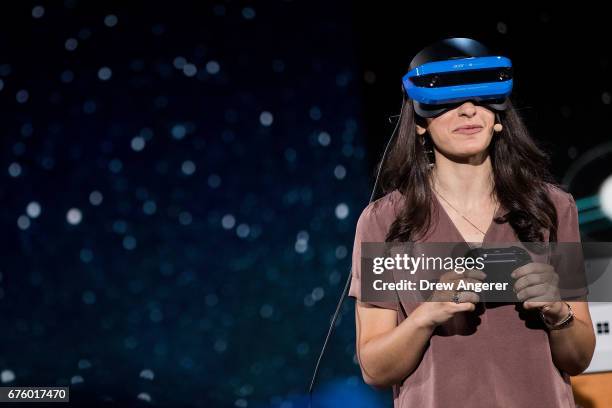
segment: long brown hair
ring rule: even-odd
[[[509,222],[521,242],[542,242],[544,238],[542,229],[549,229],[549,241],[556,242],[557,222],[557,214],[554,206],[547,193],[546,183],[556,184],[548,169],[550,163],[548,155],[535,144],[518,112],[510,100],[507,109],[496,114],[503,127],[503,131],[495,133],[488,148],[493,170],[494,194],[508,212],[494,219],[496,223]],[[422,118],[416,115],[411,101],[404,96],[404,100],[397,137],[389,149],[387,158],[378,164],[377,169],[382,165],[380,176],[380,185],[384,195],[397,189],[405,199],[404,204],[386,236],[386,241],[408,242],[422,237],[430,229],[433,194],[429,181],[429,160],[426,153],[427,148],[416,134],[415,123],[421,124]]]

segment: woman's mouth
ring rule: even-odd
[[[467,126],[462,126],[458,128],[457,128],[453,131],[454,133],[467,134],[474,134],[480,132],[483,128],[482,126],[476,125],[465,125]]]

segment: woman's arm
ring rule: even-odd
[[[397,326],[397,311],[373,307],[357,301],[356,306],[356,315],[357,353],[364,381],[369,385],[380,388],[387,387],[400,382],[415,370],[435,327],[439,324],[450,319],[457,313],[475,310],[475,303],[431,302],[424,302],[418,307],[401,323]]]
[[[574,320],[567,326],[558,330],[550,330],[549,335],[549,342],[554,364],[561,370],[566,372],[571,375],[577,375],[584,371],[589,365],[593,355],[595,347],[595,336],[589,311],[587,301],[577,301],[575,302],[568,302],[574,312]],[[552,322],[557,322],[567,315],[569,310],[564,302],[556,302],[555,306],[545,313],[546,319]]]
[[[371,386],[380,387],[386,387],[399,382],[415,368],[424,349],[432,333],[433,329],[422,326],[412,314],[397,326],[397,311],[367,306],[357,300],[355,309],[356,317],[357,353],[364,381]]]

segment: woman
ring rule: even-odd
[[[466,100],[434,117],[420,117],[405,96],[397,137],[381,170],[383,196],[366,207],[358,220],[353,253],[353,274],[349,295],[356,298],[357,355],[365,382],[376,387],[393,387],[394,407],[538,407],[575,407],[569,376],[581,373],[589,364],[594,350],[595,338],[587,303],[581,297],[570,301],[537,302],[528,300],[534,297],[533,286],[554,287],[555,269],[548,264],[532,262],[516,270],[514,289],[521,303],[484,305],[475,293],[463,292],[453,299],[438,297],[444,301],[412,302],[361,302],[360,242],[456,242],[481,243],[523,241],[580,242],[577,211],[573,197],[555,186],[547,170],[546,156],[532,141],[512,103],[508,100],[505,110],[498,111],[472,100]],[[476,273],[470,276],[476,280],[484,278]]]

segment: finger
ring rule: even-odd
[[[545,306],[549,304],[549,302],[548,302],[527,301],[523,302],[523,308],[528,310],[532,309],[536,309]]]
[[[458,294],[459,296],[459,301],[463,303],[463,302],[467,302],[476,303],[480,302],[480,298],[478,294],[474,292],[468,291],[463,291]]]
[[[537,285],[545,282],[545,276],[542,274],[530,274],[520,278],[515,282],[513,286],[516,293],[530,286]]]
[[[548,289],[548,285],[544,284],[537,284],[539,285],[530,286],[523,289],[516,294],[518,299],[521,301],[531,300],[533,298],[547,294]]]
[[[459,312],[474,311],[476,307],[474,303],[469,302],[454,304],[456,303],[451,302],[453,312],[457,313]]]
[[[516,269],[511,273],[511,277],[515,279],[519,279],[519,278],[528,274],[537,273],[542,273],[549,272],[552,266],[548,264],[542,263],[531,262],[520,267]]]

